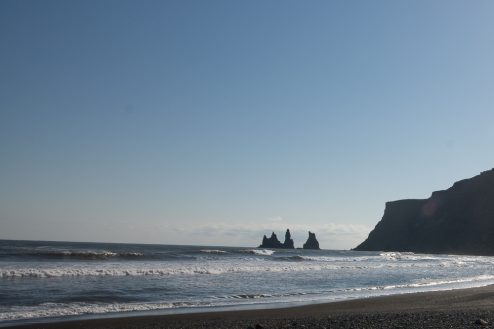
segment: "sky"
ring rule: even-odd
[[[95,0],[53,1],[2,0],[0,4],[0,239],[18,239],[212,245],[254,246],[273,231],[283,238],[286,227],[292,230],[296,247],[304,244],[308,230],[315,231],[322,248],[349,249],[362,242],[382,216],[386,201],[408,198],[428,198],[432,191],[449,188],[456,180],[471,177],[494,167],[494,109],[494,1],[301,1],[281,0],[263,1],[199,0],[161,1]]]

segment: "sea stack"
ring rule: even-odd
[[[261,246],[260,244],[259,248],[269,248],[290,249],[294,249],[294,242],[292,238],[291,240],[291,235],[289,229],[287,229],[285,236],[285,240],[283,244],[279,241],[275,233],[273,232],[272,231],[271,237],[267,238],[264,234],[263,239]]]
[[[291,240],[291,235],[289,229],[287,229],[285,235],[285,240],[283,244],[283,248],[290,249],[294,249],[294,242],[292,238]]]
[[[479,255],[494,255],[494,169],[482,173],[472,178],[459,181],[447,190],[433,192],[429,199],[418,199],[400,200],[386,203],[386,207],[382,218],[365,241],[355,248],[355,250],[378,251],[401,251],[422,253],[466,254]]]
[[[319,244],[319,243],[316,238],[315,233],[313,233],[309,231],[309,235],[307,240],[305,244],[303,245],[303,249],[313,249],[318,250],[320,249]]]

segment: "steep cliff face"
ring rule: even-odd
[[[475,177],[457,182],[449,190],[433,192],[430,198],[422,200],[401,200],[387,203],[382,220],[376,226],[367,239],[354,250],[399,251],[407,251],[425,253],[443,253],[489,255],[494,255],[494,169],[482,173]]]

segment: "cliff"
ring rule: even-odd
[[[405,251],[423,253],[434,253],[494,255],[494,169],[482,173],[475,177],[457,182],[448,190],[433,192],[430,198],[415,200],[401,200],[387,203],[383,217],[365,241],[355,248],[355,250],[382,251]]]
[[[313,233],[309,231],[309,235],[307,240],[305,244],[303,245],[303,249],[315,249],[320,250],[319,243],[316,238],[315,233]]]

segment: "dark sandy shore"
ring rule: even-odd
[[[494,328],[494,286],[438,292],[417,293],[311,305],[287,308],[258,310],[217,312],[188,314],[101,319],[19,326],[15,328],[103,328],[107,329],[116,328],[232,328],[396,328]]]

